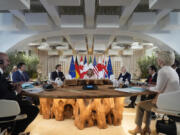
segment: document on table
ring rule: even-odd
[[[117,88],[114,90],[118,91],[132,93],[136,93],[145,91],[146,90],[140,87],[129,87],[127,88]]]
[[[33,87],[35,88],[29,88],[23,89],[23,91],[31,93],[38,93],[44,90],[42,89],[44,88],[37,87]]]

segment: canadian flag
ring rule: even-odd
[[[99,57],[98,64],[96,66],[98,70],[98,79],[101,79],[106,78],[104,77],[108,75],[108,72],[107,67],[105,61],[105,57],[102,62],[100,58]]]
[[[82,73],[83,73],[83,67],[84,69],[83,61],[83,57],[81,55],[79,68],[80,72],[80,78],[83,79],[83,77],[84,77]]]
[[[87,60],[85,55],[85,57],[84,64],[83,61],[83,57],[81,56],[79,68],[80,70],[80,78],[83,79],[85,74],[87,74],[87,72],[89,68],[87,64]]]
[[[103,68],[104,74],[104,78],[107,78],[108,76],[108,72],[106,63],[105,58],[104,56],[103,63]]]

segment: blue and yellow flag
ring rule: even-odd
[[[75,78],[76,76],[76,74],[74,60],[73,55],[71,61],[71,62],[69,70],[69,76],[70,74],[72,78]]]
[[[108,71],[108,77],[109,79],[112,74],[113,76],[113,71],[111,61],[110,55],[109,57],[107,69]]]

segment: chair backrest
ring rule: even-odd
[[[49,72],[48,75],[48,80],[51,81],[51,72]]]
[[[20,114],[20,109],[19,105],[16,101],[10,100],[0,100],[0,118],[7,117],[15,116],[19,114]]]
[[[177,112],[179,115],[180,111],[180,90],[177,90],[177,91],[161,94],[160,94],[157,101],[157,105],[158,109],[160,109],[166,111],[166,110],[168,111]]]

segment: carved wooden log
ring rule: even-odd
[[[92,116],[92,107],[91,102],[92,104],[92,99],[78,99],[76,100],[75,111],[75,119],[74,123],[79,129],[83,129],[86,125],[87,127],[95,125],[93,124],[93,120],[91,114]]]
[[[75,125],[80,129],[82,129],[86,127],[87,126],[91,126],[96,125],[96,122],[99,128],[107,128],[107,122],[110,124],[118,125],[121,124],[123,107],[124,99],[125,98],[105,98],[99,99],[101,98],[98,98],[94,99],[77,99],[76,105],[75,108]]]
[[[124,98],[122,97],[120,98],[114,98],[114,106],[112,110],[113,116],[114,116],[113,121],[113,123],[116,127],[116,125],[120,125],[122,120],[122,115],[124,107]]]
[[[43,116],[43,118],[47,119],[55,117],[56,120],[63,120],[66,118],[73,118],[74,116],[74,124],[80,129],[91,126],[96,125],[100,128],[107,128],[107,124],[120,125],[122,120],[122,115],[124,103],[124,98],[105,98],[85,99],[58,99],[44,98],[40,98],[40,112]]]
[[[50,119],[51,117],[51,108],[53,103],[53,99],[51,98],[40,98],[40,114],[44,116],[42,117],[45,119]]]
[[[54,99],[53,102],[52,110],[51,115],[51,117],[55,116],[55,119],[58,120],[64,120],[66,118],[73,118],[74,115],[75,99]]]

